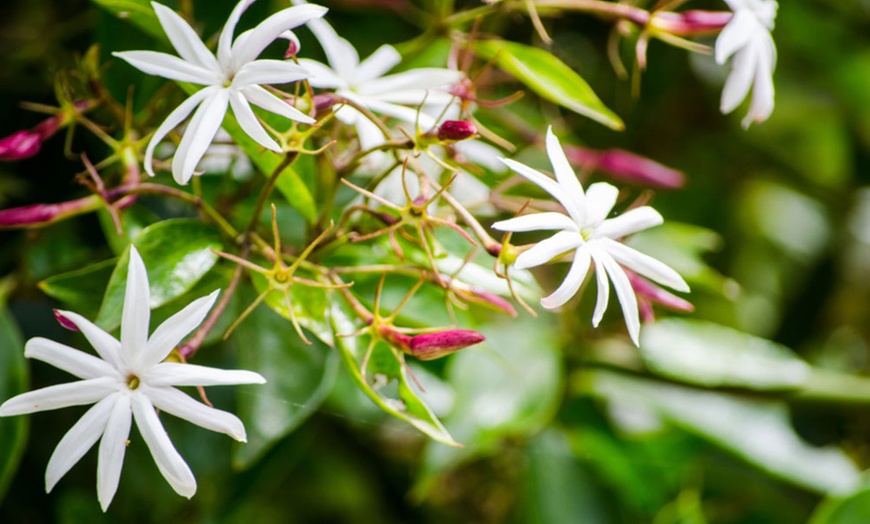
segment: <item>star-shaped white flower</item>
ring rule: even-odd
[[[437,119],[417,110],[420,105],[445,107],[454,98],[447,89],[462,78],[462,73],[444,68],[419,68],[390,75],[385,74],[401,62],[401,56],[395,48],[389,45],[382,45],[370,56],[361,62],[358,53],[351,43],[340,37],[325,20],[310,20],[307,25],[324,49],[329,65],[309,59],[300,59],[299,63],[313,75],[308,81],[315,88],[335,89],[336,94],[378,114],[397,119],[407,124],[418,124],[426,131],[435,125]],[[336,117],[346,124],[355,126],[361,149],[366,150],[381,144],[386,140],[381,130],[361,113],[352,107],[344,106],[337,111]]]
[[[717,63],[723,64],[733,55],[731,69],[722,92],[720,111],[727,114],[734,110],[748,95],[751,87],[752,95],[749,112],[742,122],[743,128],[748,128],[751,123],[765,121],[774,109],[774,95],[773,74],[776,63],[776,48],[771,35],[778,6],[776,0],[725,0],[734,13],[733,17],[718,36],[715,46],[715,58]]]
[[[191,498],[196,490],[196,481],[190,469],[174,447],[158,417],[155,408],[208,429],[225,433],[239,441],[247,441],[243,424],[235,415],[202,404],[174,387],[265,383],[265,379],[257,373],[241,370],[225,370],[164,360],[182,339],[200,324],[218,296],[219,290],[195,301],[162,323],[149,338],[150,302],[149,284],[145,267],[136,249],[131,246],[127,285],[122,315],[120,341],[76,313],[63,311],[58,313],[77,327],[93,346],[100,358],[44,338],[31,338],[25,346],[25,356],[46,362],[83,380],[48,387],[16,396],[0,405],[0,416],[11,416],[80,405],[94,404],[63,437],[49,460],[45,478],[48,493],[68,470],[100,439],[97,478],[98,499],[104,512],[113,498],[118,486],[132,420],[134,420],[161,473],[178,494]]]
[[[189,97],[171,113],[155,132],[147,147],[144,162],[146,171],[153,176],[152,160],[155,147],[169,132],[194,113],[172,161],[172,173],[178,184],[187,184],[204,153],[220,127],[229,105],[241,128],[262,147],[281,153],[281,148],[262,126],[249,105],[252,104],[295,121],[310,124],[315,121],[265,89],[259,84],[283,84],[297,81],[310,76],[301,66],[281,60],[257,59],[261,52],[278,37],[287,37],[288,30],[325,14],[326,8],[312,4],[287,8],[271,16],[252,29],[233,39],[233,33],[241,15],[256,0],[242,0],[233,10],[220,35],[216,56],[208,49],[188,23],[172,10],[160,4],[151,2],[156,14],[168,38],[180,57],[152,51],[127,51],[113,54],[144,72],[178,81],[208,86]]]
[[[597,328],[609,302],[609,280],[613,283],[632,340],[637,344],[640,328],[637,298],[622,266],[659,283],[680,291],[689,292],[688,285],[675,271],[666,265],[619,242],[622,237],[661,224],[664,218],[650,206],[635,208],[617,217],[607,219],[616,201],[619,192],[613,185],[602,182],[592,184],[585,193],[552,130],[548,128],[546,140],[547,152],[556,176],[555,180],[521,163],[507,159],[503,160],[512,170],[539,186],[555,198],[567,210],[567,215],[559,212],[543,212],[496,222],[493,227],[501,231],[523,232],[539,230],[560,230],[553,235],[520,254],[514,264],[520,270],[544,264],[566,254],[574,254],[571,266],[562,284],[550,295],[541,300],[542,306],[551,310],[562,306],[576,294],[585,279],[591,263],[595,264],[598,294],[592,321]]]

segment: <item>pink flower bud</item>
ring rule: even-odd
[[[691,312],[695,309],[693,304],[667,291],[629,270],[625,270],[632,287],[642,302],[653,302],[672,310],[686,312]]]
[[[61,311],[57,309],[53,309],[54,316],[59,324],[66,329],[78,332],[80,330],[77,325],[70,320],[70,319],[63,315]]]
[[[442,276],[442,280],[459,296],[466,301],[485,306],[505,313],[516,318],[517,314],[515,309],[509,301],[498,295],[486,291],[477,287],[446,276]]]
[[[484,336],[478,332],[471,330],[448,330],[437,332],[418,335],[411,337],[408,352],[414,356],[422,360],[430,360],[439,358],[448,355],[465,348],[479,343],[485,340]]]
[[[290,40],[287,49],[284,54],[284,58],[286,59],[296,55],[299,50],[299,43],[293,40]]]
[[[477,129],[475,125],[470,122],[462,120],[449,120],[444,122],[439,126],[437,134],[438,139],[444,141],[460,141],[474,137],[477,133]]]
[[[3,210],[0,210],[0,228],[29,227],[45,226],[57,221],[76,215],[96,210],[102,203],[98,195],[92,195],[80,199],[54,204],[36,204]]]
[[[656,188],[669,189],[681,188],[685,182],[685,175],[680,171],[670,168],[659,163],[626,150],[618,149],[595,150],[576,146],[565,146],[565,152],[570,162],[583,168],[591,170],[601,170],[609,174],[612,179],[622,182],[638,184]]]
[[[733,18],[733,13],[726,11],[687,10],[679,13],[675,12],[658,11],[653,14],[648,26],[656,31],[682,37],[704,35],[719,32]]]
[[[15,161],[31,157],[37,154],[41,148],[42,136],[38,133],[31,130],[19,131],[0,140],[0,161]]]

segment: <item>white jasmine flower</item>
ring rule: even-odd
[[[177,344],[201,323],[217,297],[219,290],[195,301],[161,324],[149,338],[150,296],[146,269],[136,249],[131,246],[127,285],[122,315],[120,341],[75,312],[58,312],[77,327],[93,346],[99,358],[45,338],[30,338],[25,347],[25,356],[49,363],[83,380],[48,387],[16,396],[0,405],[0,416],[11,416],[80,405],[94,404],[63,437],[49,460],[45,478],[47,493],[66,474],[99,439],[97,482],[98,499],[104,512],[111,502],[118,486],[132,420],[134,420],[161,473],[177,493],[190,499],[196,491],[196,481],[190,469],[174,447],[158,417],[155,408],[208,429],[225,433],[239,441],[246,441],[243,423],[235,415],[202,404],[172,386],[197,386],[264,383],[265,379],[257,373],[240,370],[224,370],[189,364],[164,361]]]
[[[753,122],[762,122],[770,116],[774,107],[774,87],[772,77],[776,62],[776,48],[771,35],[778,5],[775,0],[725,0],[734,13],[733,17],[718,36],[715,46],[715,58],[717,63],[723,64],[733,55],[730,72],[723,89],[721,100],[721,111],[727,114],[734,110],[746,97],[752,88],[752,96],[749,112],[742,122],[743,127],[747,128]]]
[[[567,254],[574,254],[571,266],[563,282],[556,291],[541,300],[542,306],[551,310],[562,306],[576,294],[585,279],[591,263],[595,264],[598,294],[592,321],[594,326],[598,326],[608,305],[609,297],[608,279],[613,283],[632,340],[637,344],[640,330],[637,298],[622,266],[650,279],[680,291],[690,291],[685,281],[670,267],[619,242],[621,237],[661,224],[664,218],[650,206],[635,208],[617,217],[607,219],[616,201],[619,192],[613,185],[602,182],[593,184],[584,191],[551,128],[548,128],[546,143],[548,155],[556,176],[555,180],[521,163],[507,159],[503,160],[512,170],[539,186],[555,198],[567,210],[567,215],[559,212],[543,212],[496,222],[493,227],[501,231],[523,232],[539,230],[559,230],[555,234],[520,254],[515,261],[515,268],[524,269],[541,265]]]
[[[436,124],[435,118],[417,110],[420,105],[445,107],[453,97],[446,88],[460,80],[463,73],[443,68],[420,68],[390,75],[385,74],[401,62],[401,56],[393,46],[383,45],[361,63],[358,53],[350,42],[339,36],[327,22],[319,19],[308,22],[308,26],[323,48],[329,65],[308,59],[300,59],[299,63],[313,75],[308,82],[315,88],[335,89],[336,94],[376,113],[413,125],[417,123],[426,131]],[[365,150],[386,142],[381,130],[360,112],[348,105],[337,110],[336,117],[346,124],[355,126],[361,149]]]
[[[203,43],[187,22],[166,6],[151,2],[156,14],[166,34],[179,56],[150,51],[130,51],[113,54],[144,72],[178,81],[208,86],[192,95],[174,110],[155,132],[146,149],[144,166],[147,172],[153,176],[152,160],[155,146],[192,113],[194,113],[172,161],[172,173],[178,184],[187,184],[207,148],[220,127],[229,105],[243,130],[260,145],[273,151],[281,152],[280,146],[269,135],[260,123],[251,108],[251,104],[298,122],[310,124],[315,121],[263,88],[260,84],[281,84],[298,81],[310,76],[304,69],[292,63],[280,60],[257,59],[261,52],[278,37],[293,38],[287,34],[290,29],[325,14],[326,8],[315,5],[291,7],[278,12],[233,40],[233,33],[241,15],[256,0],[242,0],[233,10],[220,35],[216,57]]]

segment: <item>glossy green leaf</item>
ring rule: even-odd
[[[6,308],[4,298],[0,296],[0,403],[27,390],[28,375],[23,348],[24,344],[18,327]],[[29,417],[17,416],[0,418],[0,454],[3,458],[0,462],[0,501],[1,501],[17,468],[26,445]]]
[[[810,366],[798,358],[787,348],[770,341],[723,326],[707,322],[677,319],[666,319],[645,327],[642,333],[640,346],[641,354],[648,368],[655,373],[688,383],[712,387],[729,386],[761,390],[797,388],[805,382],[810,373]]]
[[[328,289],[302,285],[293,285],[288,290],[290,307],[292,307],[294,316],[301,326],[312,333],[323,342],[328,345],[333,345],[333,331],[328,319]],[[266,295],[264,301],[267,306],[287,320],[292,319],[288,307],[288,299],[284,292],[279,290],[273,290]],[[252,279],[258,294],[266,291],[268,287],[268,281],[261,274],[253,274]],[[294,338],[298,338],[294,331]]]
[[[221,238],[216,230],[198,221],[189,219],[173,219],[163,221],[146,228],[133,242],[142,257],[148,272],[151,296],[151,309],[155,308],[187,292],[214,266],[218,257],[214,251],[222,249]],[[111,330],[119,325],[125,291],[129,253],[128,249],[118,260],[105,293],[96,323],[105,329]]]
[[[116,16],[118,19],[128,21],[146,32],[160,39],[165,39],[165,33],[160,25],[150,1],[146,0],[92,0],[92,2]]]
[[[360,370],[371,337],[365,336],[335,336],[335,346],[341,355],[345,368],[360,390],[385,412],[410,424],[438,442],[452,446],[459,446],[431,410],[411,387],[406,366],[402,362],[403,355],[381,341],[375,345],[368,362],[365,378]],[[333,305],[330,318],[336,335],[345,335],[356,332],[359,328],[338,305]]]
[[[134,205],[121,212],[121,224],[123,235],[119,236],[114,222],[109,212],[104,209],[100,209],[97,214],[105,236],[109,245],[114,253],[119,255],[125,250],[132,240],[136,238],[148,226],[155,223],[159,220],[158,216],[148,209],[139,205]]]
[[[237,328],[230,339],[237,350],[239,367],[258,372],[267,379],[266,384],[240,390],[238,396],[239,414],[245,422],[248,442],[235,448],[234,462],[238,467],[247,468],[258,460],[279,440],[292,431],[318,408],[332,388],[339,368],[339,355],[325,344],[306,345],[299,337],[290,322],[261,305],[250,314]],[[246,300],[239,306],[246,307],[248,300],[254,300],[255,292],[244,293]]]
[[[842,450],[834,447],[818,448],[803,441],[792,428],[787,407],[783,402],[757,400],[661,383],[606,371],[596,371],[583,374],[578,381],[582,388],[602,398],[631,405],[646,406],[658,416],[731,452],[772,475],[819,493],[847,493],[855,489],[859,482],[859,472]]]
[[[563,62],[549,52],[542,49],[504,40],[483,40],[474,43],[474,51],[486,60],[494,60],[496,65],[516,78],[540,96],[575,112],[616,130],[625,129],[621,119],[603,104],[585,80]]]
[[[53,276],[39,283],[39,287],[48,295],[64,303],[65,307],[88,318],[95,318],[99,311],[100,303],[93,298],[102,296],[106,290],[118,259],[110,259],[81,269]]]

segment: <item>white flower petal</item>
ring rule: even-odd
[[[52,410],[71,406],[92,404],[119,390],[119,383],[117,379],[110,377],[101,377],[56,385],[43,388],[18,395],[7,400],[0,406],[0,416],[10,416]]]
[[[610,239],[603,238],[596,241],[601,244],[614,259],[621,264],[644,277],[682,292],[690,292],[689,286],[679,274],[671,268],[663,263],[630,247]]]
[[[147,173],[151,176],[155,176],[152,166],[153,154],[156,147],[170,131],[176,127],[190,115],[193,111],[205,98],[209,97],[217,90],[222,88],[216,86],[210,86],[195,93],[189,97],[173,111],[169,115],[154,133],[147,146],[143,163]]]
[[[382,76],[401,62],[401,56],[393,46],[386,44],[381,46],[371,55],[363,61],[359,65],[355,72],[355,81],[360,84],[373,80]]]
[[[546,149],[558,183],[561,189],[561,198],[555,195],[578,224],[585,224],[588,219],[587,200],[582,187],[562,148],[558,139],[552,131],[552,127],[548,126],[546,138]]]
[[[362,105],[374,112],[385,116],[394,118],[412,125],[418,126],[422,129],[430,129],[436,125],[435,119],[421,112],[416,108],[407,107],[366,97],[357,97],[362,103]]]
[[[548,238],[543,240],[518,256],[514,264],[517,269],[525,269],[543,264],[560,255],[564,254],[581,246],[584,242],[580,234],[576,232],[561,231]]]
[[[131,244],[129,254],[129,262],[121,324],[121,356],[128,366],[134,369],[138,369],[142,361],[146,347],[150,325],[150,293],[148,276],[144,263],[135,247]]]
[[[257,58],[264,49],[285,31],[296,27],[312,20],[322,17],[328,10],[324,7],[312,4],[295,6],[284,9],[272,15],[252,29],[243,42],[235,42],[232,48],[232,68],[236,71],[244,64]]]
[[[774,87],[772,75],[776,59],[776,52],[772,39],[768,38],[757,44],[768,48],[764,51],[759,52],[758,62],[752,89],[752,97],[749,112],[742,122],[743,128],[748,128],[751,123],[764,121],[770,116],[774,108]]]
[[[38,337],[30,339],[25,345],[25,357],[40,360],[83,379],[89,379],[110,376],[121,378],[115,367],[103,360],[73,348],[45,338]]]
[[[201,324],[206,315],[213,305],[221,290],[217,290],[207,296],[199,298],[166,320],[157,327],[147,342],[142,367],[148,369],[162,361],[178,344],[184,338],[194,329]]]
[[[217,83],[221,79],[216,72],[183,60],[173,55],[151,51],[127,51],[113,53],[113,55],[124,60],[134,67],[146,73],[178,81],[207,85]]]
[[[441,68],[419,68],[371,80],[358,86],[357,92],[361,95],[383,96],[391,92],[412,89],[426,90],[454,84],[460,81],[463,76],[462,72]]]
[[[229,94],[227,88],[214,91],[212,95],[203,100],[191,119],[172,161],[172,173],[176,182],[182,185],[186,185],[194,173],[197,165],[214,138],[222,123],[227,110]]]
[[[117,369],[121,366],[120,350],[121,346],[120,342],[111,335],[80,315],[76,313],[68,311],[59,311],[59,313],[69,320],[79,329],[99,355],[104,360]]]
[[[615,240],[634,233],[663,224],[663,218],[656,210],[649,206],[643,206],[631,210],[619,216],[604,221],[600,226],[595,229],[594,237],[607,237]]]
[[[587,224],[595,228],[603,223],[612,210],[616,202],[619,192],[615,186],[605,182],[600,182],[590,185],[586,192],[587,216]]]
[[[316,120],[298,110],[290,104],[280,99],[263,88],[259,86],[252,85],[241,89],[241,92],[249,102],[268,111],[283,116],[288,119],[307,124],[315,124]]]
[[[108,419],[99,447],[97,478],[97,486],[98,498],[103,512],[107,510],[118,488],[122,467],[131,426],[131,403],[129,394],[117,394]]]
[[[196,493],[196,481],[190,469],[174,447],[159,419],[150,400],[143,394],[133,394],[132,399],[133,413],[137,426],[151,453],[159,470],[170,485],[177,493],[189,499]]]
[[[347,89],[349,86],[348,82],[337,74],[325,64],[309,59],[299,59],[299,64],[309,72],[311,76],[308,80],[309,84],[313,87],[323,89]]]
[[[255,0],[241,0],[235,7],[228,18],[221,32],[218,43],[217,56],[218,62],[225,73],[233,73],[233,37],[236,26],[241,16],[244,12]]]
[[[609,303],[609,292],[610,284],[608,280],[608,274],[605,266],[600,260],[601,256],[600,254],[601,250],[592,245],[590,248],[590,253],[596,265],[595,270],[596,274],[597,294],[596,305],[593,314],[592,321],[593,327],[597,328],[601,321]]]
[[[574,221],[564,214],[556,212],[542,212],[529,215],[520,216],[506,220],[496,222],[491,226],[495,229],[501,231],[522,232],[541,230],[553,230],[558,229],[579,232],[577,225]]]
[[[282,152],[281,146],[272,138],[261,124],[252,110],[246,98],[240,92],[229,91],[229,101],[236,119],[243,131],[260,145],[265,148],[278,153]]]
[[[347,82],[355,83],[356,70],[359,65],[359,56],[354,47],[345,39],[340,37],[332,27],[325,20],[315,19],[308,22],[307,26],[317,39],[323,49],[329,64],[336,74]]]
[[[234,77],[232,83],[233,88],[240,89],[249,85],[264,84],[282,84],[294,82],[310,77],[310,73],[302,67],[291,62],[287,62],[278,60],[264,60],[245,63]]]
[[[203,386],[249,384],[262,384],[266,382],[265,378],[255,372],[243,370],[229,370],[184,363],[165,362],[156,365],[141,377],[150,385],[157,386]]]
[[[89,409],[67,432],[56,447],[48,463],[45,476],[45,485],[46,493],[50,492],[57,483],[84,455],[97,441],[103,434],[110,414],[116,402],[116,393],[102,399]]]
[[[731,20],[719,34],[715,44],[715,59],[717,63],[724,64],[726,60],[740,49],[745,47],[758,29],[758,22],[755,18],[754,14],[749,10],[743,9],[737,9],[734,14]]]
[[[722,93],[720,104],[720,111],[724,114],[729,113],[738,107],[748,94],[752,84],[753,78],[756,73],[756,65],[757,57],[748,50],[745,49],[738,52],[734,57],[731,63],[731,70],[726,80]]]
[[[170,387],[148,387],[147,394],[155,406],[165,412],[188,421],[209,430],[226,434],[236,440],[242,442],[246,442],[246,435],[243,423],[233,414],[210,407],[197,401],[180,391]]]
[[[640,327],[638,307],[635,293],[623,269],[610,257],[610,252],[603,250],[599,250],[596,264],[600,263],[606,270],[610,279],[613,283],[617,296],[621,306],[628,331],[631,338],[635,345],[639,345],[639,337]]]
[[[502,162],[515,172],[543,189],[561,203],[578,225],[585,225],[585,213],[576,207],[575,199],[566,193],[557,181],[550,178],[542,173],[516,161],[508,159],[502,159]]]
[[[215,57],[203,43],[197,34],[184,19],[171,9],[159,3],[152,2],[153,7],[163,29],[175,49],[182,58],[207,70],[218,71],[220,67]]]
[[[586,277],[591,261],[588,245],[584,245],[575,252],[574,259],[571,264],[570,268],[561,285],[550,295],[541,299],[540,304],[547,309],[555,309],[560,307],[569,301],[578,291]]]

